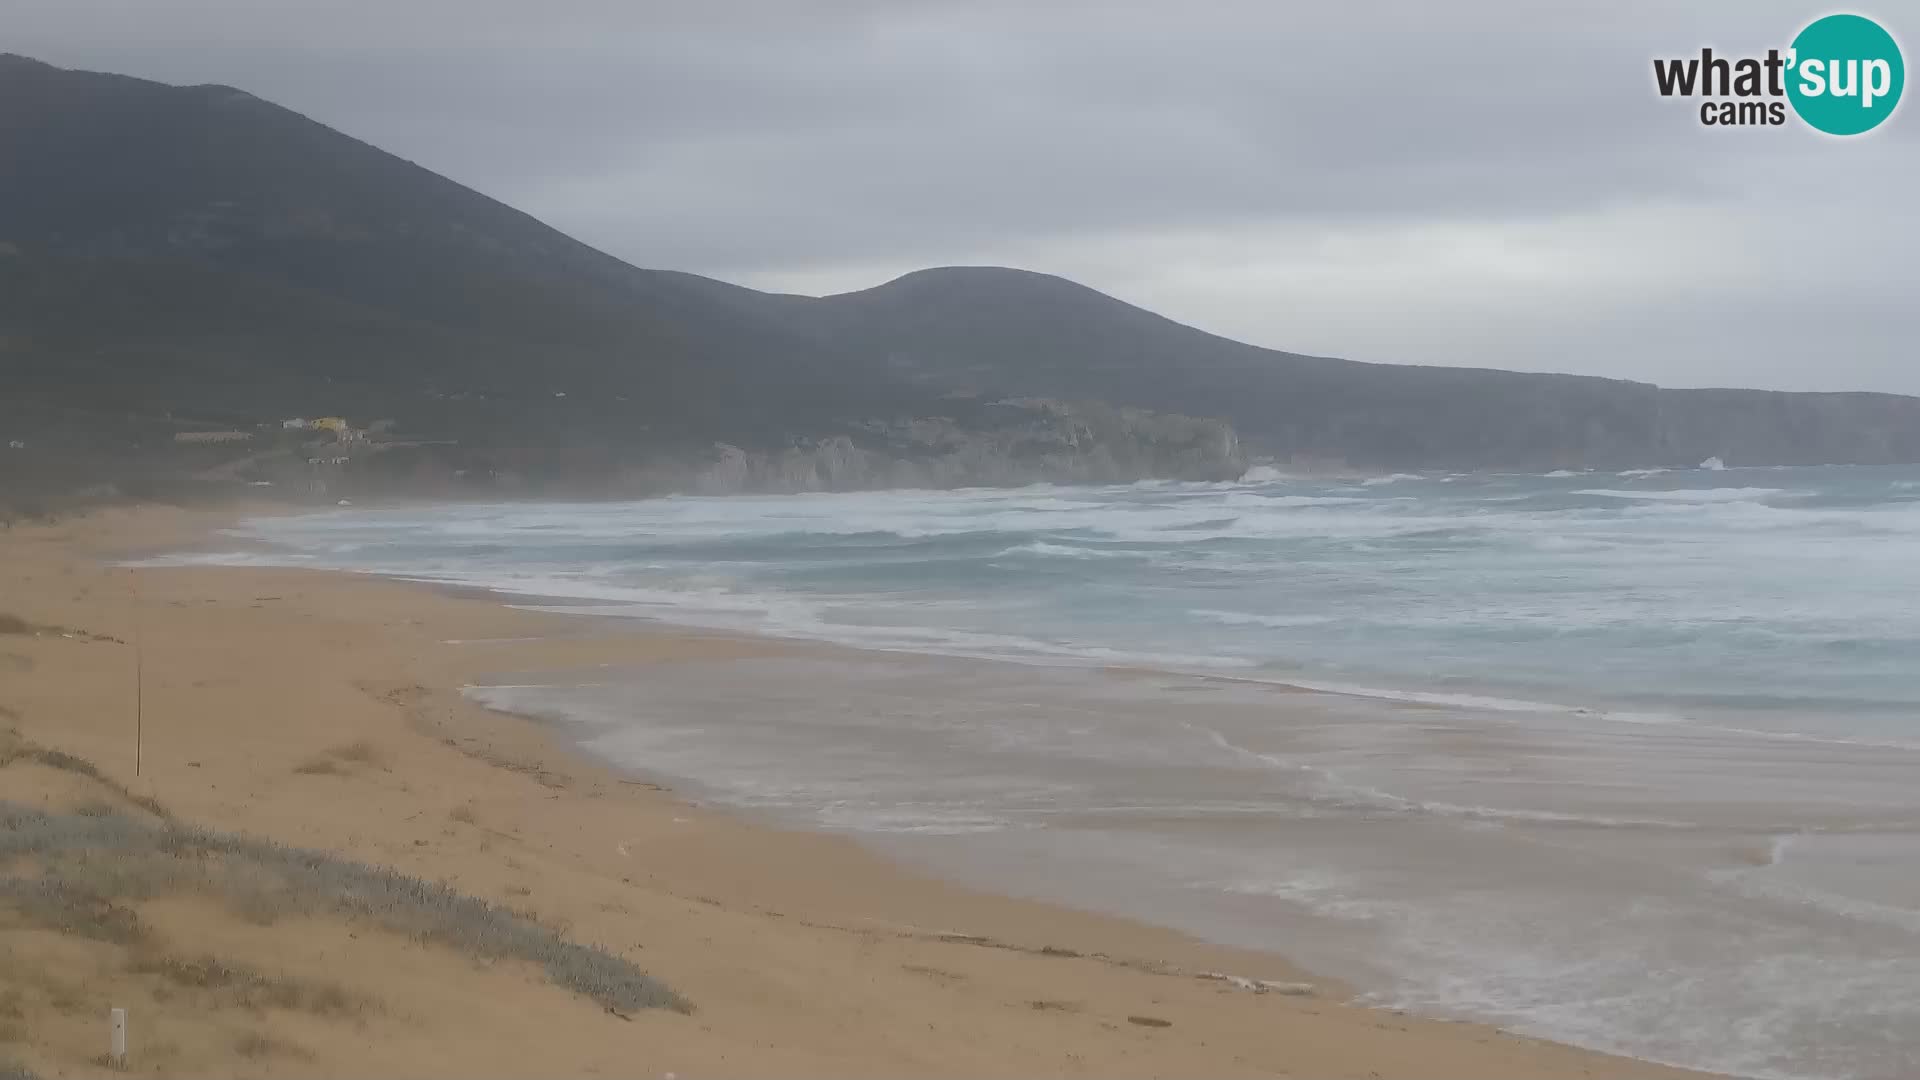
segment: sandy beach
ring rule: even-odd
[[[328,913],[263,919],[187,889],[128,901],[146,932],[139,946],[68,933],[0,901],[0,1060],[44,1077],[100,1074],[110,1006],[129,1010],[129,1071],[155,1075],[307,1075],[944,1076],[1657,1077],[1695,1075],[1460,1024],[1350,1005],[1341,987],[1291,967],[1282,956],[1216,947],[1152,926],[967,890],[905,870],[843,838],[781,830],[687,802],[664,788],[581,757],[537,722],[479,708],[459,688],[497,671],[671,665],[688,659],[790,654],[808,645],[624,626],[511,609],[489,598],[353,575],[279,569],[114,566],[119,557],[191,545],[232,514],[146,507],[0,532],[0,797],[55,813],[172,821],[312,849],[450,886],[628,960],[681,995],[690,1009],[613,1010],[555,983],[536,964],[469,955],[434,941]],[[327,990],[317,997],[237,993],[233,979],[179,978],[181,959]],[[9,879],[33,876],[34,858],[7,864]]]

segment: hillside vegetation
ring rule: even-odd
[[[1624,467],[1692,464],[1711,456],[1736,464],[1920,461],[1920,398],[1675,389],[1597,378],[1348,362],[1254,347],[1188,327],[1057,277],[994,267],[922,270],[869,290],[822,298],[767,294],[680,272],[632,267],[455,182],[233,87],[169,85],[0,57],[0,445],[0,490],[61,492],[98,483],[153,488],[203,474],[341,490],[498,488],[618,492],[693,482],[734,449],[769,459],[845,441],[884,461],[845,483],[883,483],[900,460],[927,475],[1028,477],[1042,458],[1073,478],[1193,460],[1184,450],[1140,441],[1151,425],[1132,425],[1125,444],[1088,446],[1052,422],[1063,408],[1129,409],[1228,424],[1243,454],[1303,466],[1359,469]],[[313,483],[311,460],[341,456],[304,441],[181,454],[173,436],[197,430],[267,431],[284,418],[336,415],[405,436],[357,446],[350,466]],[[925,466],[926,448],[888,441],[920,418],[983,433],[1008,459],[988,467]],[[1047,400],[1029,419],[1043,429],[1032,448],[1005,439],[1007,399]],[[1241,458],[1223,456],[1198,471],[1228,472]]]

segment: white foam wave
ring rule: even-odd
[[[1317,679],[1286,679],[1282,684],[1303,689],[1348,696],[1415,704],[1504,712],[1560,713],[1569,714],[1605,715],[1594,710],[1582,707],[1529,700],[1474,694],[1399,690]]]
[[[1627,500],[1690,503],[1713,503],[1751,501],[1791,494],[1784,489],[1751,487],[1727,488],[1657,490],[1593,489],[1577,489],[1571,494]]]
[[[534,610],[604,617],[652,618],[684,626],[760,633],[778,637],[819,641],[872,651],[921,653],[979,659],[1021,661],[1029,664],[1147,666],[1202,671],[1250,667],[1254,661],[1235,657],[1139,651],[1093,644],[938,626],[872,625],[832,620],[833,604],[817,604],[791,597],[656,590],[654,600],[590,606],[541,604]]]
[[[1221,497],[1215,505],[1239,509],[1271,510],[1312,507],[1345,506],[1359,504],[1377,504],[1380,499],[1327,495],[1272,495],[1256,493],[1230,493]]]
[[[1345,781],[1332,771],[1242,747],[1212,728],[1201,728],[1212,743],[1235,756],[1289,772],[1314,774],[1318,791],[1309,796],[1310,801],[1342,810],[1426,816],[1486,822],[1582,826],[1595,828],[1684,829],[1695,828],[1695,823],[1657,818],[1637,818],[1481,805],[1409,798],[1379,788]]]
[[[1026,554],[1080,559],[1137,557],[1139,553],[1133,551],[1069,545],[1042,541],[1034,541],[1029,543],[1011,546],[1000,551],[997,557],[1003,557]]]
[[[1000,832],[1016,827],[1016,823],[1004,817],[960,809],[889,806],[868,807],[831,804],[817,811],[816,816],[822,824],[834,829],[844,829],[858,832],[952,836]]]
[[[1617,546],[1612,542],[1553,534],[1547,534],[1532,539],[1531,543],[1536,549],[1551,552],[1571,552],[1575,551],[1588,552],[1608,549]]]
[[[1501,697],[1362,688],[1369,670],[1390,686],[1432,686],[1426,656],[1445,655],[1453,673],[1491,687],[1516,673],[1505,658],[1532,659],[1528,683],[1563,687],[1567,701],[1602,701],[1619,683],[1589,676],[1571,650],[1590,650],[1613,671],[1645,671],[1644,694],[1696,682],[1702,695],[1792,694],[1800,671],[1836,706],[1835,732],[1880,734],[1852,723],[1848,702],[1894,700],[1913,684],[1883,660],[1920,635],[1910,589],[1920,505],[1887,489],[1908,472],[1841,478],[1809,470],[1771,486],[1588,488],[1582,504],[1534,476],[1471,474],[1454,488],[1347,486],[1298,478],[1267,488],[1179,482],[1102,487],[661,499],[629,503],[528,503],[340,511],[252,522],[238,535],[284,543],[286,548],[178,556],[166,561],[328,567],[601,605],[593,613],[826,640],[853,646],[1059,663],[1175,664],[1213,671],[1266,665],[1317,672],[1316,689],[1455,708],[1561,711]],[[1183,632],[1237,655],[1178,657]],[[1323,623],[1365,633],[1288,633]],[[1248,632],[1203,631],[1200,621]]]
[[[1228,625],[1249,625],[1273,628],[1292,628],[1327,624],[1336,621],[1332,616],[1311,614],[1277,615],[1260,614],[1208,609],[1190,609],[1188,613],[1203,620]]]
[[[1805,838],[1806,834],[1790,834],[1775,838],[1769,863],[1754,867],[1719,868],[1709,873],[1710,878],[1747,896],[1807,906],[1853,921],[1874,923],[1920,935],[1920,910],[1850,896],[1779,878],[1778,869],[1793,841]]]

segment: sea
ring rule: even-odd
[[[482,703],[551,719],[589,751],[740,811],[856,836],[893,856],[970,884],[1152,920],[1219,941],[1275,951],[1383,1006],[1468,1019],[1590,1047],[1746,1077],[1890,1079],[1920,1075],[1920,467],[1726,468],[1306,478],[1257,467],[1238,482],[358,507],[245,521],[231,549],[169,556],[170,561],[325,567],[491,590],[542,610],[832,643],[792,655],[560,673],[513,673],[468,691]]]

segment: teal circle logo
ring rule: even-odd
[[[1861,134],[1883,123],[1898,104],[1904,85],[1904,62],[1897,43],[1885,29],[1872,20],[1852,13],[1825,16],[1802,29],[1792,43],[1787,96],[1800,119],[1821,132],[1841,136]]]

